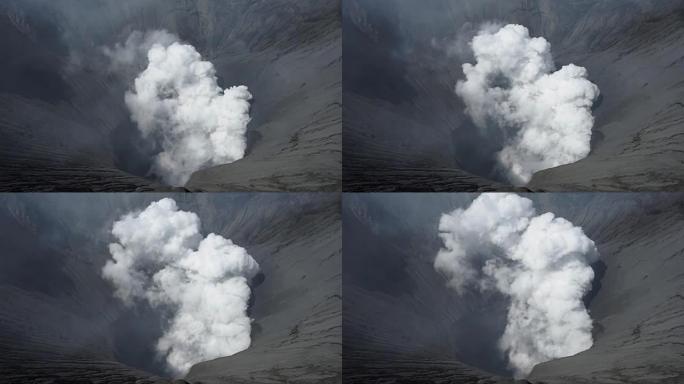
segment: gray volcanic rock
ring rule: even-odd
[[[507,304],[500,299],[460,297],[447,287],[444,278],[434,270],[432,263],[441,245],[437,228],[440,214],[467,205],[477,196],[470,194],[367,194],[345,196],[343,203],[344,259],[344,377],[351,382],[378,381],[402,383],[426,382],[476,383],[481,382],[511,383],[504,358],[495,345],[504,328]],[[552,212],[582,227],[586,234],[597,243],[601,261],[593,266],[596,273],[593,290],[584,298],[594,322],[594,346],[574,356],[539,364],[528,379],[532,383],[681,383],[684,378],[684,302],[681,297],[684,288],[684,194],[651,194],[579,193],[575,194],[529,194],[539,212]]]
[[[542,36],[550,41],[557,67],[571,63],[587,67],[591,81],[598,85],[602,95],[594,107],[595,124],[590,155],[579,162],[538,172],[527,187],[532,190],[572,191],[577,190],[679,190],[684,179],[682,122],[684,109],[680,101],[684,98],[684,2],[680,0],[604,0],[600,1],[512,0],[435,0],[386,4],[370,0],[350,0],[343,3],[344,49],[344,184],[347,191],[370,191],[398,189],[408,191],[445,190],[459,191],[510,190],[497,171],[493,155],[503,147],[497,138],[484,137],[464,113],[464,104],[454,92],[456,82],[464,77],[460,65],[473,59],[467,44],[481,24],[487,22],[523,24],[533,36]]]
[[[248,134],[248,146],[245,158],[235,163],[203,170],[192,177],[186,188],[199,191],[288,190],[304,191],[337,190],[341,187],[341,40],[339,1],[241,0],[228,1],[206,0],[191,2],[180,0],[97,0],[91,1],[7,0],[0,3],[0,45],[7,54],[0,61],[0,132],[4,136],[0,148],[0,189],[14,191],[118,191],[169,190],[148,176],[155,148],[143,139],[134,124],[124,103],[124,95],[136,74],[134,70],[124,75],[113,72],[102,48],[124,42],[131,32],[165,29],[194,45],[201,54],[215,65],[221,87],[246,84],[254,95]]]
[[[262,273],[253,280],[250,316],[254,319],[251,348],[235,355],[195,365],[186,379],[189,383],[339,382],[341,369],[341,246],[338,196],[323,194],[165,194],[119,194],[65,195],[42,194],[38,195],[5,195],[0,198],[0,222],[4,248],[0,263],[0,373],[3,383],[170,383],[163,362],[156,359],[154,346],[162,331],[163,319],[148,307],[127,308],[113,297],[113,289],[99,274],[109,255],[107,248],[112,223],[129,210],[144,208],[150,202],[167,196],[175,198],[181,209],[194,211],[201,217],[203,233],[215,232],[231,239],[248,251],[260,264]]]

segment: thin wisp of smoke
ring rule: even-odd
[[[503,148],[497,155],[497,161],[511,182],[517,185],[527,184],[537,171],[575,162],[584,158],[589,154],[593,123],[592,106],[599,95],[599,88],[587,79],[588,74],[585,68],[570,64],[555,71],[550,43],[542,37],[531,38],[528,29],[523,26],[510,24],[503,27],[488,25],[475,36],[470,44],[477,64],[464,64],[463,69],[466,79],[457,83],[456,92],[465,102],[466,112],[477,126],[484,130],[494,127],[499,128],[504,139]]]
[[[179,210],[174,200],[168,198],[152,203],[144,210],[127,214],[114,223],[112,233],[117,240],[108,247],[113,258],[102,268],[103,277],[113,283],[116,297],[129,306],[142,302],[159,309],[168,317],[168,325],[156,346],[157,351],[174,374],[183,375],[195,363],[234,354],[250,347],[251,319],[246,315],[251,291],[248,283],[259,271],[258,263],[241,247],[217,234],[200,235],[200,218],[194,213]]]
[[[177,36],[165,30],[156,30],[144,33],[139,31],[135,31],[129,35],[124,44],[118,43],[112,48],[106,47],[102,48],[104,54],[109,58],[112,71],[139,70],[139,66],[145,66],[147,63],[147,56],[152,47],[158,44],[164,47],[167,47],[180,40]]]
[[[590,264],[598,260],[598,253],[593,241],[586,236],[581,228],[551,213],[537,214],[531,200],[512,194],[481,194],[467,209],[458,209],[442,216],[438,230],[445,247],[439,251],[434,263],[435,269],[446,276],[449,285],[461,295],[473,288],[479,291],[497,291],[510,299],[506,327],[498,345],[507,356],[516,377],[526,377],[536,364],[554,359],[573,355],[590,348],[593,342],[591,334],[592,321],[583,303],[583,297],[590,289],[594,274]]]
[[[250,118],[249,113],[252,96],[246,86],[237,86],[223,89],[219,86],[215,68],[211,62],[203,61],[199,52],[191,45],[180,42],[178,37],[164,31],[154,31],[144,34],[137,32],[132,34],[124,44],[104,51],[115,69],[127,68],[140,61],[141,56],[147,60],[145,69],[136,76],[132,89],[125,94],[125,101],[133,119],[144,137],[153,139],[161,145],[162,151],[156,156],[152,171],[160,176],[168,185],[181,186],[188,182],[193,173],[206,167],[231,163],[243,158],[246,150],[246,131]]]

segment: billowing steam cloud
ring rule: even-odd
[[[449,285],[461,294],[473,287],[482,291],[495,290],[511,298],[505,331],[498,346],[508,355],[509,364],[517,377],[526,377],[536,364],[558,358],[573,355],[590,348],[593,342],[591,334],[592,321],[583,303],[583,297],[590,289],[594,274],[590,264],[599,258],[593,241],[586,236],[581,229],[568,221],[548,213],[537,215],[531,201],[513,194],[482,194],[466,209],[458,209],[442,216],[439,228],[444,247],[437,255],[434,266],[449,279]]]
[[[164,30],[158,30],[144,33],[137,31],[131,33],[124,44],[117,43],[113,48],[105,47],[103,49],[104,54],[109,57],[113,70],[122,70],[131,69],[141,64],[147,64],[147,55],[154,45],[159,45],[167,47],[174,43],[179,41],[177,36]]]
[[[590,150],[591,132],[594,121],[591,108],[599,93],[598,87],[587,80],[587,72],[585,68],[570,64],[555,72],[550,44],[542,37],[531,38],[528,29],[520,25],[507,25],[501,28],[489,26],[484,28],[473,38],[471,45],[477,64],[463,64],[463,71],[467,80],[457,82],[456,91],[466,104],[466,112],[480,128],[485,129],[490,126],[498,126],[504,139],[504,147],[497,155],[497,159],[510,180],[517,185],[526,184],[537,171],[575,162],[587,156]]]
[[[244,157],[246,146],[245,134],[250,118],[249,113],[252,96],[245,85],[223,89],[218,86],[215,69],[212,63],[205,61],[193,46],[179,42],[177,37],[165,31],[156,31],[143,34],[139,32],[131,35],[125,44],[104,51],[112,60],[113,66],[119,67],[136,63],[141,54],[147,58],[147,67],[135,80],[132,90],[126,93],[125,100],[133,120],[145,137],[152,138],[161,144],[162,152],[157,155],[153,169],[167,184],[181,186],[187,182],[193,172],[206,167],[234,162]]]
[[[174,200],[167,198],[151,204],[143,211],[130,213],[124,216],[114,224],[112,232],[118,242],[108,245],[112,258],[103,268],[103,276],[114,284],[116,296],[128,305],[143,301],[156,308],[163,310],[169,317],[169,324],[155,348],[175,373],[184,374],[195,363],[237,353],[248,348],[250,344],[251,321],[246,313],[250,296],[249,280],[257,274],[259,267],[257,263],[245,250],[219,235],[211,234],[204,238],[200,233],[200,220],[196,214],[179,210]]]

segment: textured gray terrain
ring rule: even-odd
[[[600,87],[602,96],[594,106],[595,123],[590,156],[576,163],[538,172],[527,187],[532,190],[569,191],[596,190],[637,190],[641,191],[680,190],[684,179],[684,56],[684,0],[443,0],[384,2],[369,0],[350,0],[343,3],[344,57],[344,189],[350,191],[462,191],[511,190],[495,171],[493,156],[501,147],[501,142],[483,136],[464,113],[464,105],[454,91],[456,82],[463,77],[461,64],[473,61],[467,44],[483,22],[523,24],[535,36],[542,36],[550,41],[557,67],[571,63],[587,67],[590,80]]]
[[[318,191],[339,190],[341,186],[341,39],[339,0],[200,0],[96,0],[90,1],[9,0],[0,2],[0,46],[6,54],[0,61],[0,182],[0,190],[22,191],[140,191],[169,189],[150,178],[148,173],[154,152],[144,141],[131,121],[123,97],[136,74],[111,73],[109,60],[102,53],[102,47],[124,42],[131,32],[165,29],[194,45],[204,58],[216,66],[220,86],[247,85],[254,96],[248,133],[248,146],[245,158],[234,163],[202,170],[194,175],[184,188],[195,191]]]
[[[169,383],[163,363],[155,359],[154,345],[161,332],[160,316],[149,308],[128,309],[112,297],[113,288],[101,278],[100,271],[109,254],[106,247],[111,238],[108,232],[114,220],[130,210],[143,208],[151,201],[168,196],[175,198],[181,209],[192,210],[200,216],[204,233],[214,232],[231,239],[246,249],[260,264],[261,274],[253,280],[250,316],[254,319],[251,348],[235,355],[195,365],[185,379],[189,383],[335,383],[341,381],[341,241],[338,196],[324,194],[204,194],[200,195],[116,194],[43,194],[39,195],[5,195],[0,197],[0,231],[5,247],[0,262],[0,376],[3,383],[79,384],[112,383]]]
[[[437,226],[441,214],[469,204],[477,195],[468,194],[360,194],[345,196],[343,201],[344,261],[343,373],[345,382],[419,383],[513,383],[504,358],[495,345],[505,326],[506,303],[496,298],[459,297],[447,287],[445,279],[434,270],[432,263],[440,245]],[[539,364],[527,380],[532,383],[584,384],[589,383],[684,383],[684,247],[684,194],[630,194],[596,193],[524,195],[534,201],[539,212],[550,211],[579,225],[597,243],[601,261],[593,266],[596,274],[593,290],[584,298],[594,322],[594,346],[574,356]]]

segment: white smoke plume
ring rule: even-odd
[[[125,96],[125,101],[131,113],[131,117],[145,137],[153,138],[161,144],[162,152],[158,154],[152,170],[167,183],[174,186],[183,186],[195,171],[211,166],[231,163],[244,157],[246,146],[245,134],[250,118],[249,112],[252,96],[246,86],[238,86],[222,89],[218,84],[215,68],[211,62],[205,61],[193,46],[180,42],[177,37],[165,31],[155,31],[144,34],[139,32],[132,34],[124,45],[119,45],[112,49],[105,49],[105,53],[110,57],[114,66],[134,65],[142,54],[147,60],[147,67],[137,77],[132,88]]]
[[[147,54],[153,46],[158,44],[164,47],[167,47],[174,43],[179,41],[178,36],[163,30],[158,30],[154,31],[149,31],[144,33],[139,31],[131,33],[124,44],[118,43],[112,48],[108,47],[103,48],[104,54],[110,58],[112,70],[120,70],[143,64],[142,61],[147,59]]]
[[[477,64],[464,64],[463,69],[466,79],[457,83],[456,92],[465,102],[466,112],[478,127],[486,130],[491,124],[500,128],[505,141],[503,148],[497,155],[497,160],[511,181],[517,185],[527,184],[537,171],[575,162],[589,155],[592,130],[594,122],[591,109],[599,94],[599,88],[587,79],[588,74],[585,68],[570,64],[555,71],[550,43],[542,37],[531,38],[526,27],[512,24],[502,27],[486,26],[472,39],[471,46]]]
[[[113,283],[116,296],[129,306],[143,301],[168,315],[168,326],[155,347],[174,374],[185,374],[194,363],[234,354],[250,347],[251,320],[246,314],[250,293],[249,281],[258,273],[259,267],[256,261],[242,248],[219,235],[211,234],[203,238],[200,232],[200,219],[195,213],[179,210],[174,200],[167,198],[153,203],[144,210],[127,214],[114,223],[112,232],[117,242],[109,244],[109,250],[113,259],[107,262],[102,271],[103,277]]]
[[[581,228],[551,213],[537,214],[531,200],[512,194],[482,194],[466,209],[458,209],[442,216],[439,229],[444,245],[435,259],[434,267],[449,279],[449,285],[461,294],[472,288],[482,291],[496,291],[510,298],[506,327],[499,343],[500,349],[507,354],[510,366],[518,378],[527,376],[536,364],[554,359],[573,355],[590,348],[593,343],[591,334],[592,321],[583,303],[583,297],[590,289],[594,274],[590,264],[598,260],[598,253],[593,241],[584,234]]]

